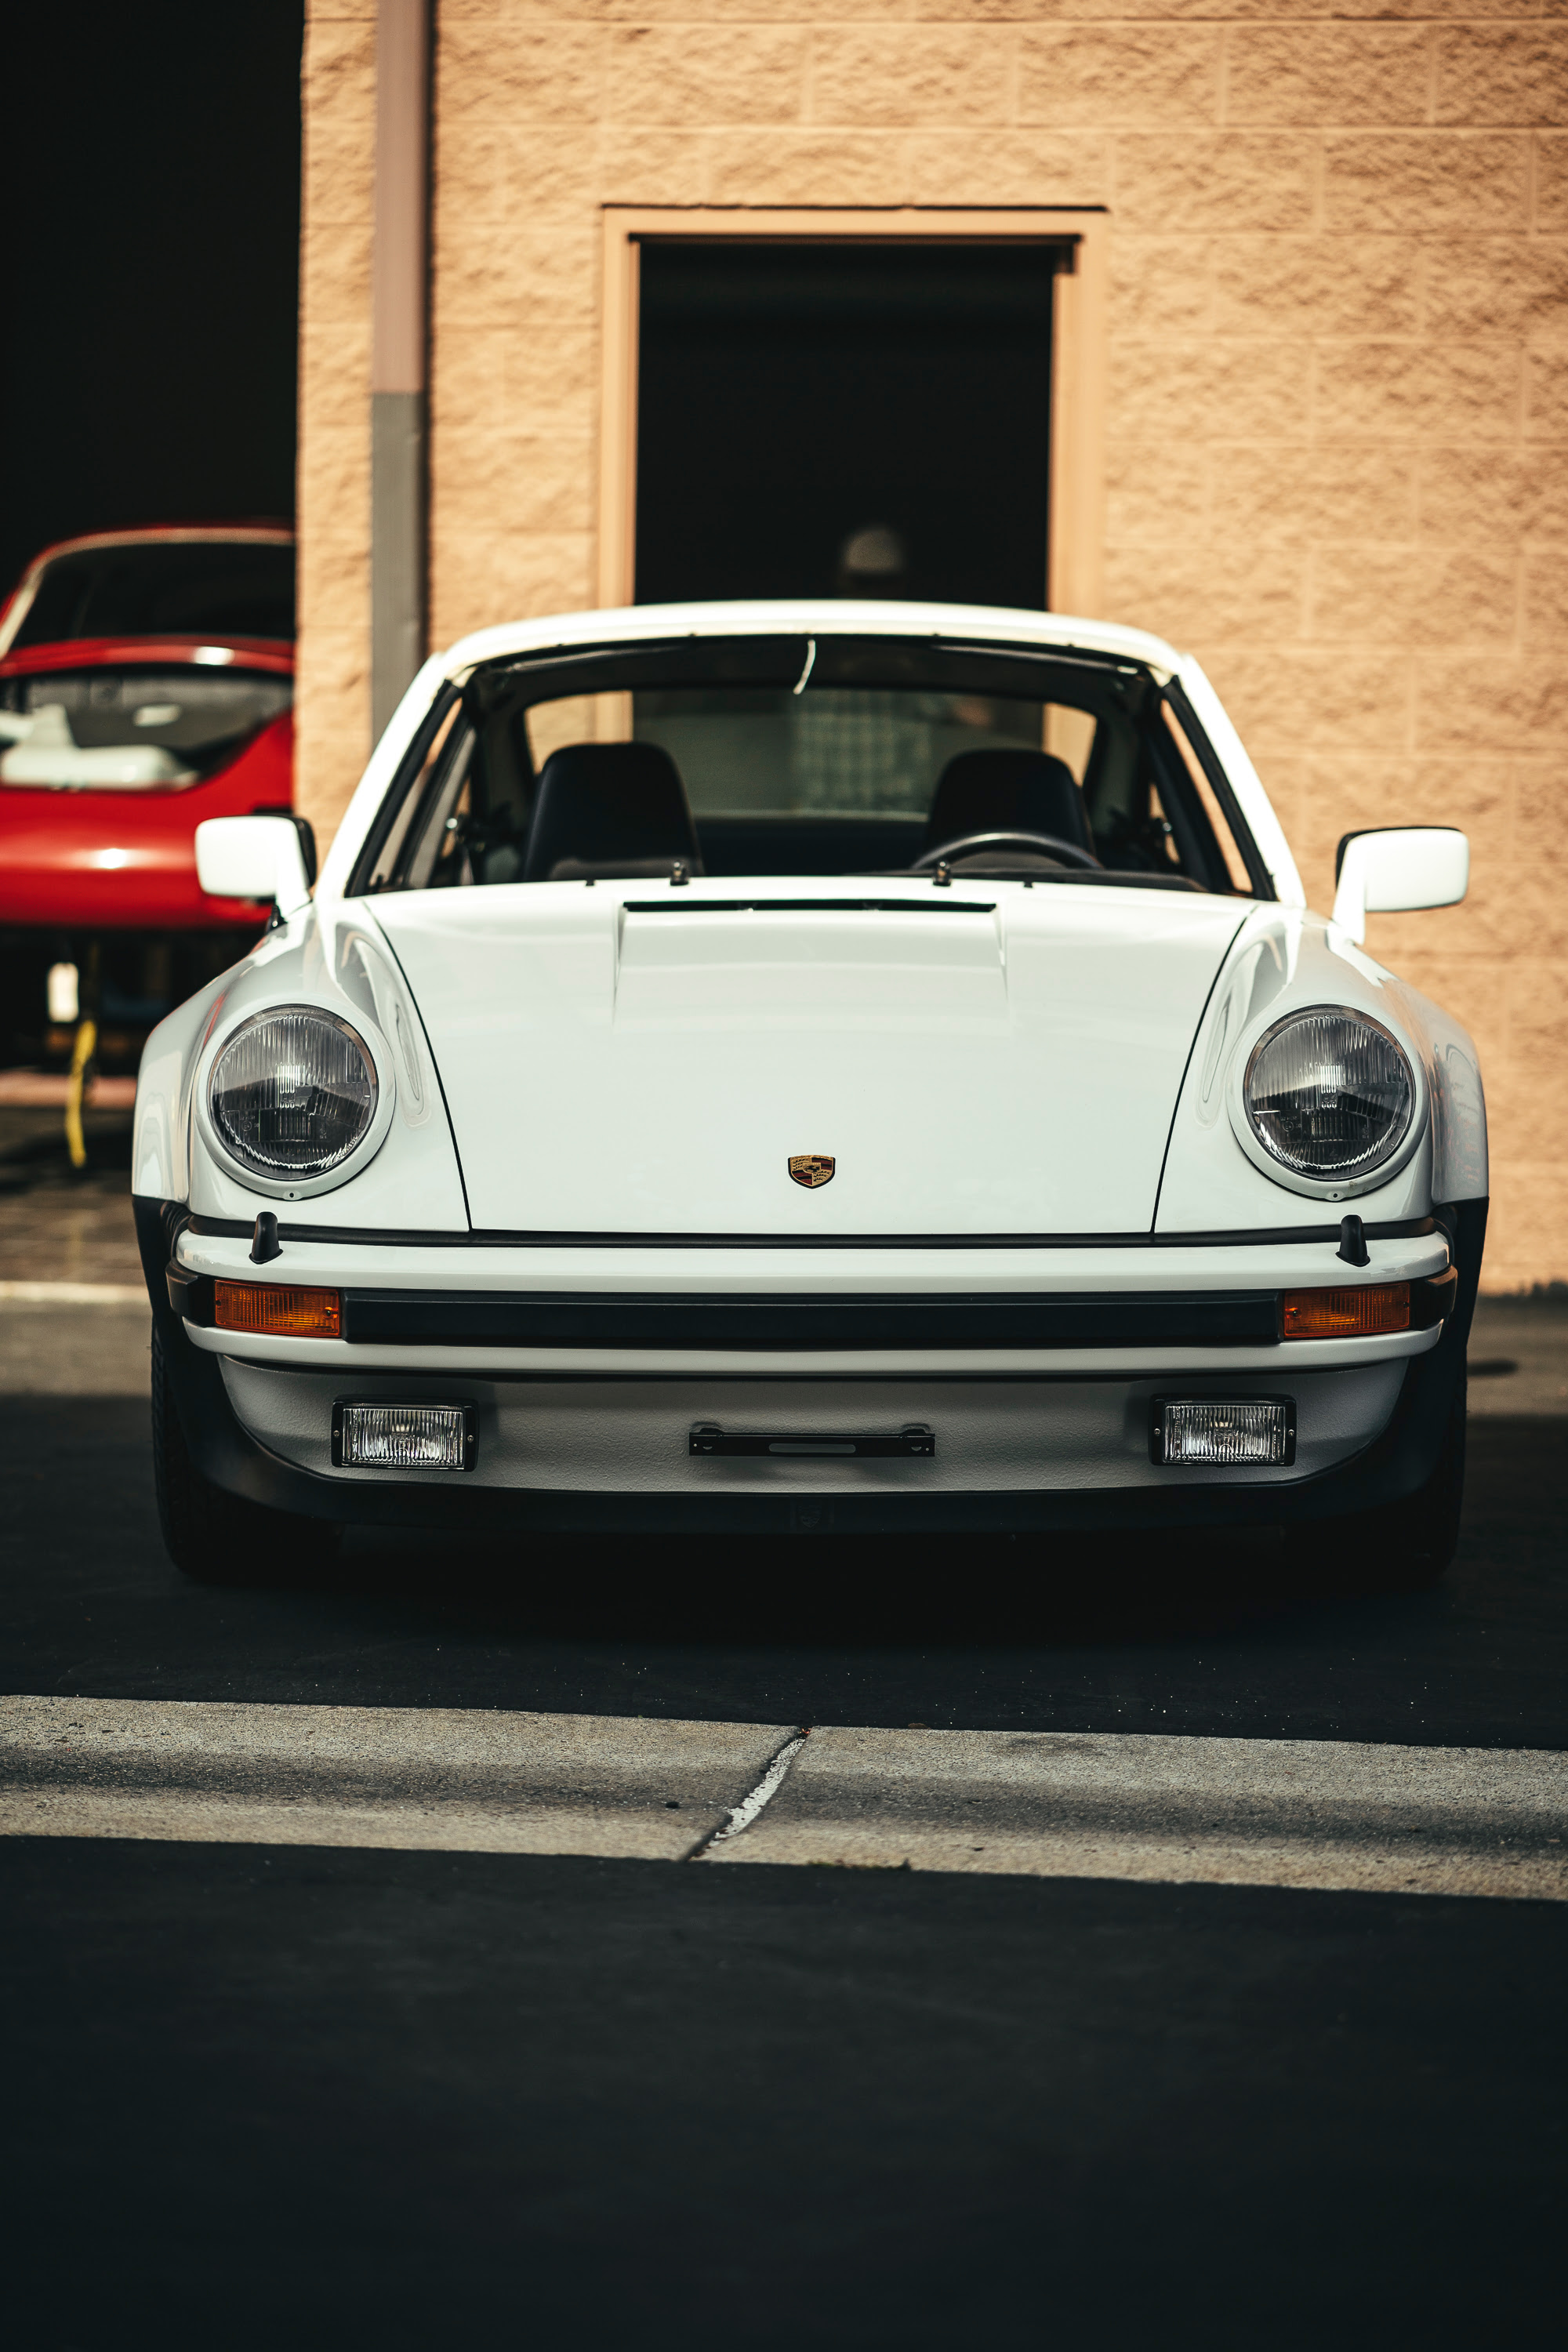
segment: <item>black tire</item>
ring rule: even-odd
[[[328,1565],[339,1548],[342,1530],[333,1524],[282,1512],[229,1494],[206,1478],[192,1459],[179,1417],[160,1336],[154,1325],[152,1350],[152,1414],[154,1484],[161,1532],[172,1562],[188,1579],[212,1586],[288,1581]]]
[[[1405,1500],[1346,1518],[1306,1523],[1289,1530],[1288,1540],[1290,1555],[1315,1580],[1336,1589],[1411,1592],[1428,1589],[1438,1581],[1455,1557],[1460,1528],[1466,1468],[1467,1382],[1461,1374],[1437,1462],[1424,1486]]]

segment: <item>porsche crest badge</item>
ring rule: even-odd
[[[791,1155],[787,1162],[789,1177],[796,1183],[808,1189],[816,1189],[830,1181],[835,1172],[836,1161],[834,1156],[819,1154]]]

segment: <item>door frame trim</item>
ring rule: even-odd
[[[1105,420],[1108,387],[1107,291],[1110,218],[1101,207],[960,208],[604,207],[602,375],[597,551],[598,602],[603,608],[630,604],[634,596],[640,252],[647,241],[884,242],[900,241],[996,243],[1025,240],[1064,247],[1069,258],[1057,272],[1054,287],[1048,527],[1046,569],[1047,610],[1095,617],[1101,612],[1105,556]]]

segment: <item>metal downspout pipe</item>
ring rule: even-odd
[[[376,112],[373,277],[372,425],[372,741],[378,740],[424,657],[426,650],[427,376],[431,0],[378,0],[376,37]]]

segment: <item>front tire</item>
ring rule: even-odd
[[[174,1395],[161,1336],[154,1325],[152,1351],[152,1413],[154,1486],[161,1532],[171,1560],[184,1576],[201,1583],[222,1586],[277,1581],[327,1566],[338,1549],[342,1530],[333,1524],[283,1512],[227,1493],[205,1476],[191,1456]]]
[[[1327,1580],[1339,1589],[1412,1592],[1428,1589],[1438,1581],[1455,1557],[1460,1530],[1466,1465],[1467,1381],[1461,1374],[1436,1463],[1424,1486],[1405,1500],[1347,1517],[1303,1524],[1290,1530],[1288,1543],[1296,1559],[1320,1581]]]

